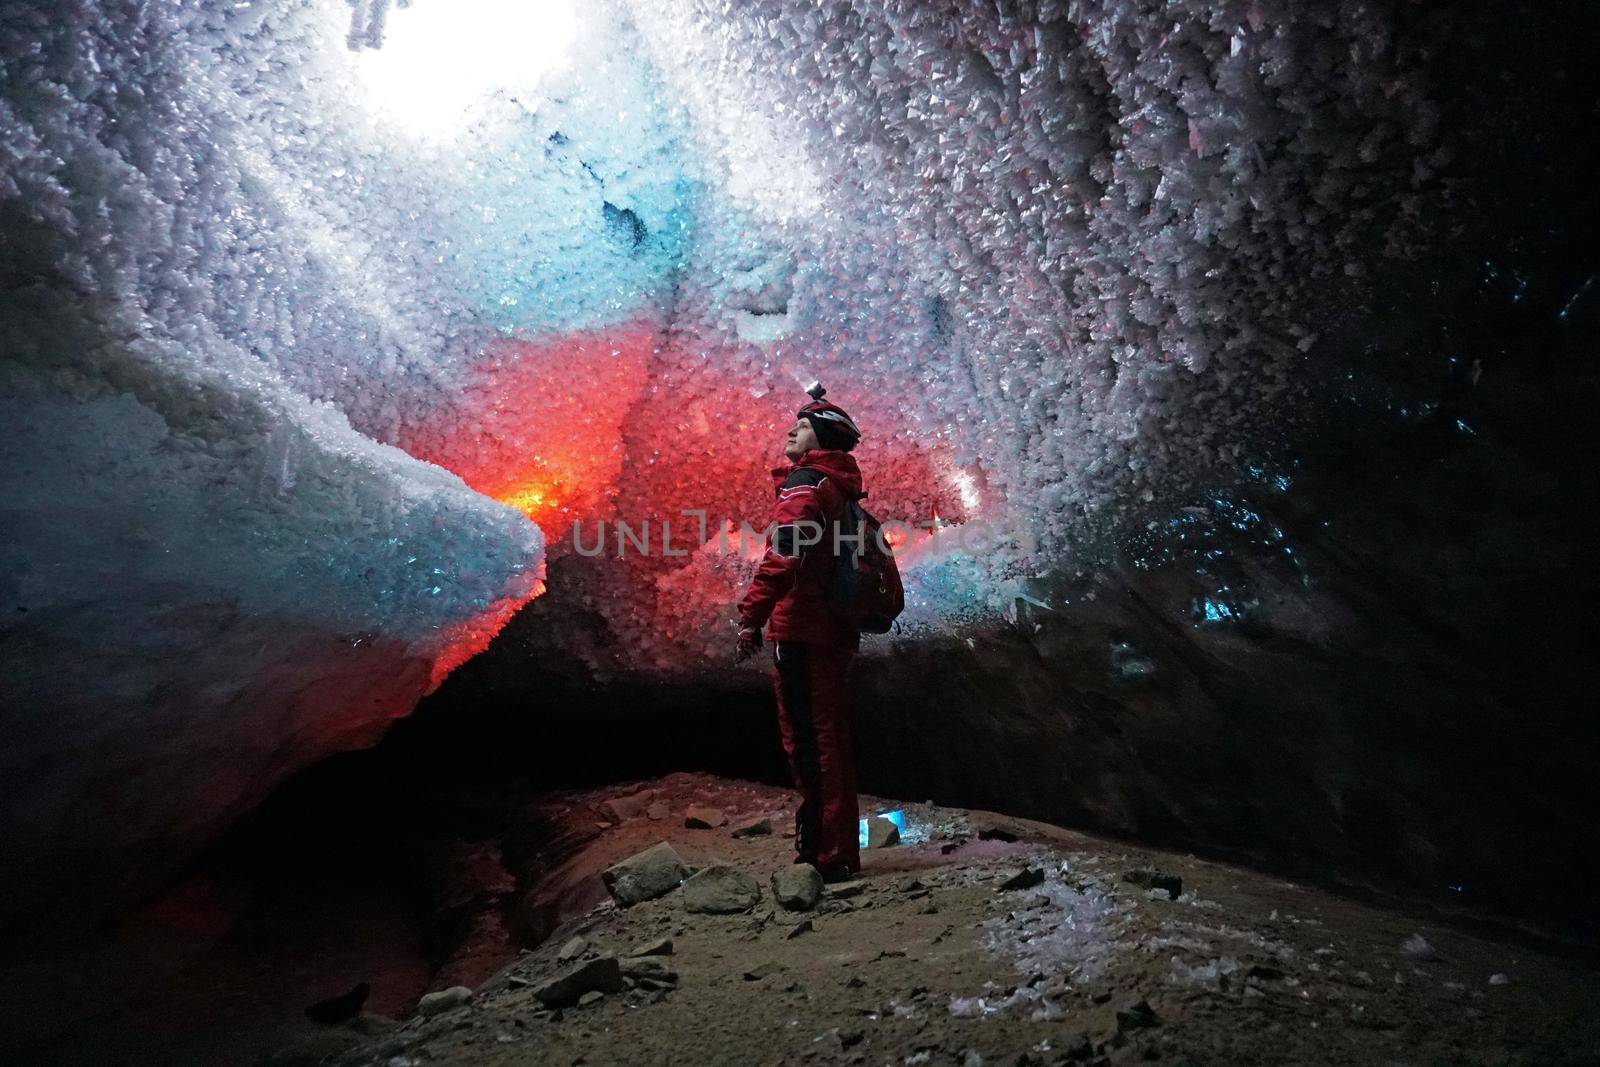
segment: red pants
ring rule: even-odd
[[[859,870],[859,820],[853,749],[847,716],[846,675],[856,650],[849,647],[786,641],[773,642],[780,735],[793,780],[803,797],[796,814],[796,861],[810,863],[826,874],[841,868]]]

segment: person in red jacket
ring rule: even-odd
[[[773,643],[779,730],[790,771],[803,799],[796,813],[795,862],[812,864],[831,882],[851,877],[859,870],[858,815],[853,748],[846,713],[846,676],[860,643],[860,632],[836,619],[827,602],[825,589],[835,561],[834,525],[844,514],[846,500],[864,498],[860,471],[851,452],[862,434],[842,407],[823,401],[820,385],[809,390],[815,400],[801,408],[785,442],[786,464],[772,469],[776,497],[766,548],[757,572],[739,605],[740,625],[736,662],[760,649],[763,625]]]

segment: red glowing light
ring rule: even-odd
[[[471,383],[447,415],[435,425],[417,428],[406,436],[402,447],[459,475],[471,488],[518,510],[540,525],[549,543],[562,540],[575,522],[597,512],[622,469],[622,423],[647,382],[647,364],[657,340],[653,328],[644,324],[542,341],[498,340],[488,347]]]

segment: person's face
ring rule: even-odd
[[[809,420],[800,417],[788,433],[785,450],[785,456],[792,461],[800,458],[806,451],[820,447],[818,440]]]

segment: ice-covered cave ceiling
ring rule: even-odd
[[[38,806],[13,805],[7,837],[38,842],[66,818],[58,799],[94,793],[85,768],[51,754],[89,745],[136,780],[191,785],[142,793],[125,818],[177,838],[202,833],[307,758],[368,739],[479,648],[568,561],[568,600],[600,615],[637,666],[720,665],[749,558],[717,550],[718,520],[764,525],[771,466],[806,385],[819,378],[867,431],[859,454],[879,516],[992,530],[966,551],[924,530],[905,559],[912,631],[1000,610],[1041,570],[1077,563],[1086,545],[1182,504],[1194,483],[1240,476],[1293,407],[1313,356],[1318,305],[1381,257],[1407,251],[1444,157],[1421,63],[1395,45],[1382,3],[1301,3],[592,0],[316,0],[127,4],[33,0],[0,7],[0,172],[4,554],[0,600],[23,634],[14,670],[40,708],[9,758],[38,776]],[[577,557],[572,537],[618,521],[653,528],[655,553]],[[147,735],[207,738],[152,759]]]

